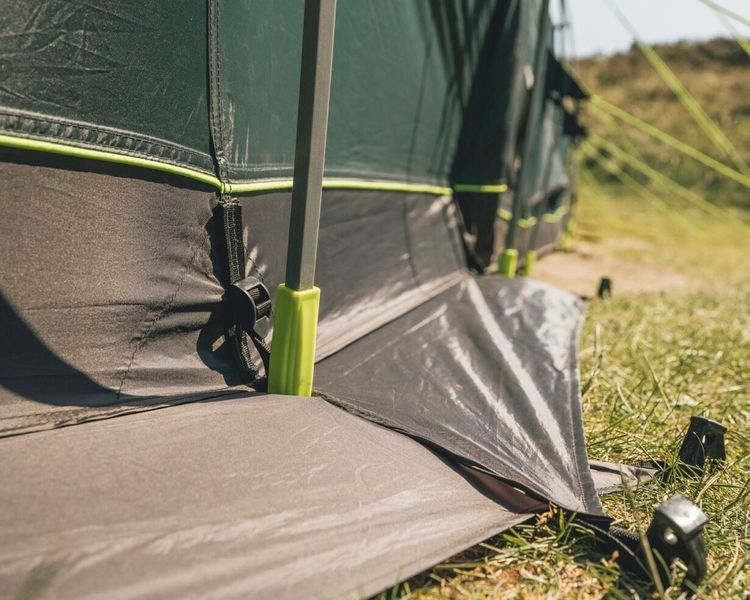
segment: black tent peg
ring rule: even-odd
[[[704,417],[692,416],[689,427],[684,439],[678,455],[679,461],[685,465],[702,471],[707,463],[712,463],[725,460],[726,454],[724,436],[727,432],[727,428],[719,423]]]
[[[622,571],[631,575],[645,583],[654,583],[657,575],[662,585],[667,588],[673,585],[673,572],[674,560],[679,559],[687,568],[687,572],[682,582],[682,588],[691,593],[704,577],[707,570],[707,557],[703,537],[703,531],[708,519],[701,509],[683,496],[676,495],[657,507],[646,533],[646,539],[655,560],[656,573],[652,572],[646,550],[637,532],[613,526],[603,528],[589,521],[587,525],[593,532],[597,541],[605,547],[607,552],[618,550],[617,561]]]
[[[688,590],[694,590],[706,574],[707,568],[707,557],[703,537],[703,530],[709,519],[699,507],[681,495],[676,495],[657,507],[646,535],[651,547],[662,560],[657,562],[663,583],[670,585],[672,577],[670,569],[674,559],[679,559],[688,567],[682,586]]]
[[[607,299],[612,297],[612,281],[610,277],[602,277],[600,280],[597,292],[597,297],[600,299]]]

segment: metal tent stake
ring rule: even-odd
[[[313,371],[320,291],[314,284],[326,140],[333,52],[336,0],[306,0],[305,5],[294,174],[285,284],[280,285],[276,293],[273,342],[269,371],[269,393],[309,396],[312,391]]]

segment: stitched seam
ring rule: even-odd
[[[168,308],[172,306],[177,295],[183,286],[190,268],[195,262],[197,257],[207,240],[208,232],[204,231],[199,240],[188,262],[183,268],[179,281],[175,289],[162,306],[157,308],[148,318],[143,321],[141,328],[145,326],[145,329],[136,343],[128,363],[126,369],[121,378],[119,386],[116,393],[116,398],[119,403],[121,397],[122,391],[135,361],[136,354],[145,346],[152,331],[155,326],[164,315]],[[131,343],[137,339],[137,334],[131,341]]]
[[[213,155],[215,172],[224,186],[226,182],[226,161],[223,136],[223,123],[221,107],[220,78],[219,24],[219,0],[208,0],[208,55],[209,96],[210,116],[210,132],[213,148]]]
[[[218,130],[217,135],[221,149],[221,154],[225,166],[220,165],[220,178],[229,180],[227,169],[228,160],[225,155],[224,124],[223,118],[221,84],[221,55],[219,38],[220,18],[220,0],[215,0],[215,22],[214,26],[215,30],[214,50],[216,55],[216,67],[215,71],[216,87],[216,95],[217,97],[216,108],[218,120]]]
[[[106,128],[73,121],[32,116],[14,112],[0,111],[0,117],[30,121],[42,124],[65,126],[79,131],[87,129],[99,134],[106,134],[113,135],[120,139],[131,142],[148,144],[166,152],[176,151],[187,156],[192,160],[204,163],[211,159],[208,155],[196,152],[186,147],[175,144],[166,144],[158,139],[145,136],[138,136],[112,128]],[[173,160],[156,155],[124,149],[117,146],[103,145],[85,141],[72,139],[66,136],[46,136],[40,133],[30,133],[9,126],[6,120],[4,131],[30,139],[35,136],[45,139],[64,139],[74,145],[96,149],[116,150],[122,154],[136,157],[157,158],[180,167],[184,162]]]
[[[181,161],[150,154],[142,153],[126,150],[116,146],[98,146],[94,144],[63,138],[68,146],[78,148],[105,152],[109,152],[114,155],[118,155],[147,160],[154,163],[174,166],[213,176],[215,172],[203,165],[192,162]],[[13,131],[13,137],[24,139],[39,141],[43,141],[58,140],[58,138],[44,137],[41,135],[30,135],[24,132],[19,132]],[[209,161],[206,155],[202,162],[206,165]]]

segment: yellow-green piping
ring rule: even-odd
[[[528,218],[520,218],[518,221],[518,227],[525,229],[534,226],[537,222],[537,218],[532,216]],[[505,221],[511,221],[513,217],[512,212],[502,208],[497,210],[497,216],[501,219]]]
[[[449,187],[437,186],[425,184],[378,180],[368,180],[333,178],[326,178],[323,181],[323,189],[353,189],[377,191],[390,191],[420,193],[436,195],[452,195],[453,190]]]
[[[508,191],[508,186],[505,184],[455,184],[454,189],[457,192],[482,193],[502,193]]]
[[[212,175],[188,168],[139,157],[63,144],[27,138],[4,135],[0,134],[0,146],[45,152],[112,163],[117,163],[162,171],[182,176],[208,184],[218,189],[222,188],[220,180]]]
[[[225,193],[231,194],[254,193],[272,191],[291,191],[293,187],[293,182],[290,178],[285,180],[267,181],[240,183],[225,183],[222,190]]]
[[[112,163],[116,163],[161,171],[181,176],[210,185],[223,193],[241,194],[274,191],[290,191],[294,185],[292,179],[238,183],[222,182],[216,176],[185,167],[161,162],[156,160],[101,150],[85,148],[78,146],[0,134],[0,146],[45,152]],[[448,196],[452,195],[453,191],[479,193],[501,193],[507,191],[507,184],[456,184],[454,188],[427,184],[380,180],[369,180],[338,178],[328,178],[323,180],[323,188],[331,190],[341,189],[377,191],[389,191]]]
[[[560,221],[569,211],[569,205],[562,205],[552,213],[544,214],[542,218],[543,222],[548,223],[555,223]]]

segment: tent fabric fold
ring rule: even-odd
[[[512,281],[491,278],[475,279],[467,276],[465,280],[405,315],[318,364],[315,388],[357,413],[435,445],[448,452],[480,466],[570,510],[583,513],[603,514],[590,476],[581,421],[575,350],[583,314],[582,303],[575,297],[531,281]]]

